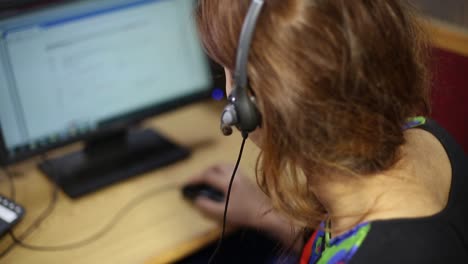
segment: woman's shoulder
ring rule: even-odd
[[[442,213],[445,215],[450,215],[454,218],[458,218],[468,222],[468,192],[465,191],[468,190],[468,158],[464,150],[448,132],[435,121],[430,119],[426,119],[424,124],[418,127],[424,130],[433,137],[433,141],[437,141],[443,149],[442,150],[448,159],[449,167],[449,174],[450,178],[449,183],[449,195],[447,204]],[[435,157],[441,160],[445,158],[440,158],[441,155],[437,155],[438,151],[434,148],[427,148],[424,155],[428,157]],[[445,184],[440,184],[436,186],[440,189]],[[434,166],[430,165],[431,170]],[[460,211],[464,211],[461,213],[457,213]]]
[[[369,232],[352,258],[348,263],[445,263],[468,263],[468,245],[466,245],[466,238],[461,238],[459,232],[441,219],[435,219],[428,218],[424,219],[408,219],[377,221],[369,223]]]
[[[416,127],[429,132],[442,146],[446,154],[451,167],[449,174],[450,178],[448,188],[449,188],[447,204],[440,212],[430,216],[417,218],[395,219],[373,221],[369,223],[369,232],[349,263],[468,263],[468,216],[468,195],[466,191],[468,187],[468,164],[466,155],[460,146],[451,135],[433,120],[425,118],[423,124]],[[434,151],[430,150],[431,155],[435,155]]]

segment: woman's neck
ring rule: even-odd
[[[312,190],[326,209],[331,220],[332,235],[335,236],[343,233],[360,223],[369,221],[399,218],[410,218],[427,216],[435,214],[444,208],[447,201],[450,185],[450,167],[447,168],[448,160],[444,151],[433,144],[438,142],[427,142],[433,140],[424,135],[419,135],[420,131],[413,132],[407,134],[407,142],[401,149],[402,159],[391,169],[381,174],[357,177],[343,177],[339,180],[330,181],[313,187]],[[434,158],[428,158],[428,153],[434,154]],[[443,176],[448,174],[449,177]],[[435,188],[437,186],[443,188]]]

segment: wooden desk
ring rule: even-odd
[[[193,153],[189,159],[168,167],[129,180],[77,200],[71,200],[61,192],[55,210],[39,229],[27,238],[26,242],[33,245],[52,246],[82,240],[99,230],[128,202],[140,194],[152,189],[167,186],[177,185],[213,163],[220,162],[234,163],[237,157],[241,141],[240,135],[225,137],[219,132],[219,117],[222,106],[218,103],[204,102],[184,108],[149,121],[144,126],[153,127],[164,134],[168,135],[177,142],[192,149]],[[97,263],[152,263],[169,263],[181,258],[211,242],[219,235],[219,228],[216,223],[206,218],[181,197],[179,188],[175,188],[155,195],[138,204],[115,225],[111,231],[96,241],[79,249],[55,252],[38,252],[17,247],[11,251],[9,255],[0,262],[5,264],[58,263],[76,264]],[[10,169],[24,175],[15,177],[17,192],[17,201],[25,206],[27,211],[25,218],[16,229],[16,233],[21,233],[48,204],[51,194],[52,186],[44,175],[36,169],[34,161],[30,161]],[[248,141],[241,167],[246,171],[253,172],[257,155],[257,148]],[[8,237],[0,240],[0,252],[12,241]],[[1,181],[0,192],[7,193],[8,187],[5,181]]]

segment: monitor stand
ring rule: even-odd
[[[39,164],[39,168],[69,196],[75,198],[98,190],[109,185],[131,177],[172,163],[185,158],[189,156],[189,150],[178,146],[149,129],[144,130],[133,130],[123,131],[87,142],[86,146],[83,150],[71,153],[61,157],[47,160]]]

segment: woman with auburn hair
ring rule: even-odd
[[[259,228],[274,236],[287,246],[293,244],[303,263],[468,263],[468,164],[465,153],[444,130],[429,118],[429,77],[427,73],[427,47],[420,29],[407,4],[398,0],[265,0],[255,30],[248,59],[248,81],[262,119],[260,127],[250,137],[262,151],[257,164],[257,181],[259,188],[240,172],[234,182],[227,222],[233,225]],[[241,28],[252,0],[200,0],[196,12],[201,39],[209,56],[225,68],[228,95],[230,92]],[[231,165],[215,165],[192,179],[192,183],[206,183],[226,192],[232,169]],[[223,216],[224,205],[199,196],[194,204],[206,213],[219,219]]]

